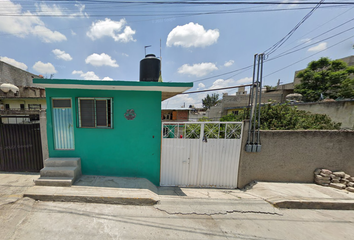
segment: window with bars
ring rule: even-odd
[[[83,128],[112,128],[112,98],[78,98],[78,127]]]

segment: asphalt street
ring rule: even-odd
[[[210,199],[208,196],[192,197],[164,195],[159,203],[153,206],[140,206],[108,204],[38,201],[28,198],[22,198],[20,194],[33,185],[33,179],[39,175],[8,175],[0,174],[0,239],[34,239],[38,240],[45,239],[149,239],[277,239],[353,239],[354,211],[348,210],[311,210],[277,209],[267,202],[260,198],[239,194],[235,194],[231,191],[226,191],[222,197]],[[216,191],[210,191],[209,195],[216,194]],[[185,191],[193,191],[192,188]]]

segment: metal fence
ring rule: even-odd
[[[164,122],[163,125],[163,137],[166,138],[196,139],[204,138],[204,140],[209,139],[241,139],[241,134],[242,124],[237,122],[208,122],[200,123],[202,122],[197,123],[183,122],[178,123],[174,122]]]
[[[14,171],[22,172],[26,171],[31,172],[39,172],[40,169],[43,168],[43,162],[41,142],[40,127],[40,123],[14,124],[2,124],[0,120],[0,171],[5,171],[16,172]]]

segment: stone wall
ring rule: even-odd
[[[241,152],[238,183],[238,187],[242,188],[253,180],[279,182],[295,182],[310,183],[314,181],[313,171],[318,168],[324,168],[343,171],[353,176],[354,174],[354,131],[261,131],[261,143],[262,147],[261,152],[255,153],[246,153],[242,148]],[[244,149],[247,139],[247,124],[245,124],[242,147]]]

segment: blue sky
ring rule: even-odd
[[[139,3],[119,3],[119,1],[66,1],[18,1],[0,0],[0,59],[33,73],[60,79],[76,79],[137,81],[139,77],[139,62],[144,56],[144,46],[152,45],[146,52],[160,56],[160,38],[162,45],[162,76],[164,82],[190,82],[195,81],[193,90],[201,90],[226,87],[250,83],[252,75],[252,68],[241,71],[236,70],[252,65],[254,54],[263,52],[284,37],[315,5],[301,5],[297,3],[307,1],[278,1],[291,4],[263,5],[197,5],[187,4],[167,5]],[[276,85],[279,78],[282,83],[288,83],[293,81],[295,71],[306,67],[307,63],[325,56],[334,59],[353,55],[354,34],[353,23],[354,5],[321,5],[278,50],[270,55],[264,65],[264,85]],[[208,93],[178,95],[162,103],[162,108],[170,108],[193,105],[200,107],[201,101]],[[278,55],[292,48],[296,52],[274,59]],[[217,91],[220,95],[224,92],[235,94],[235,90]]]

